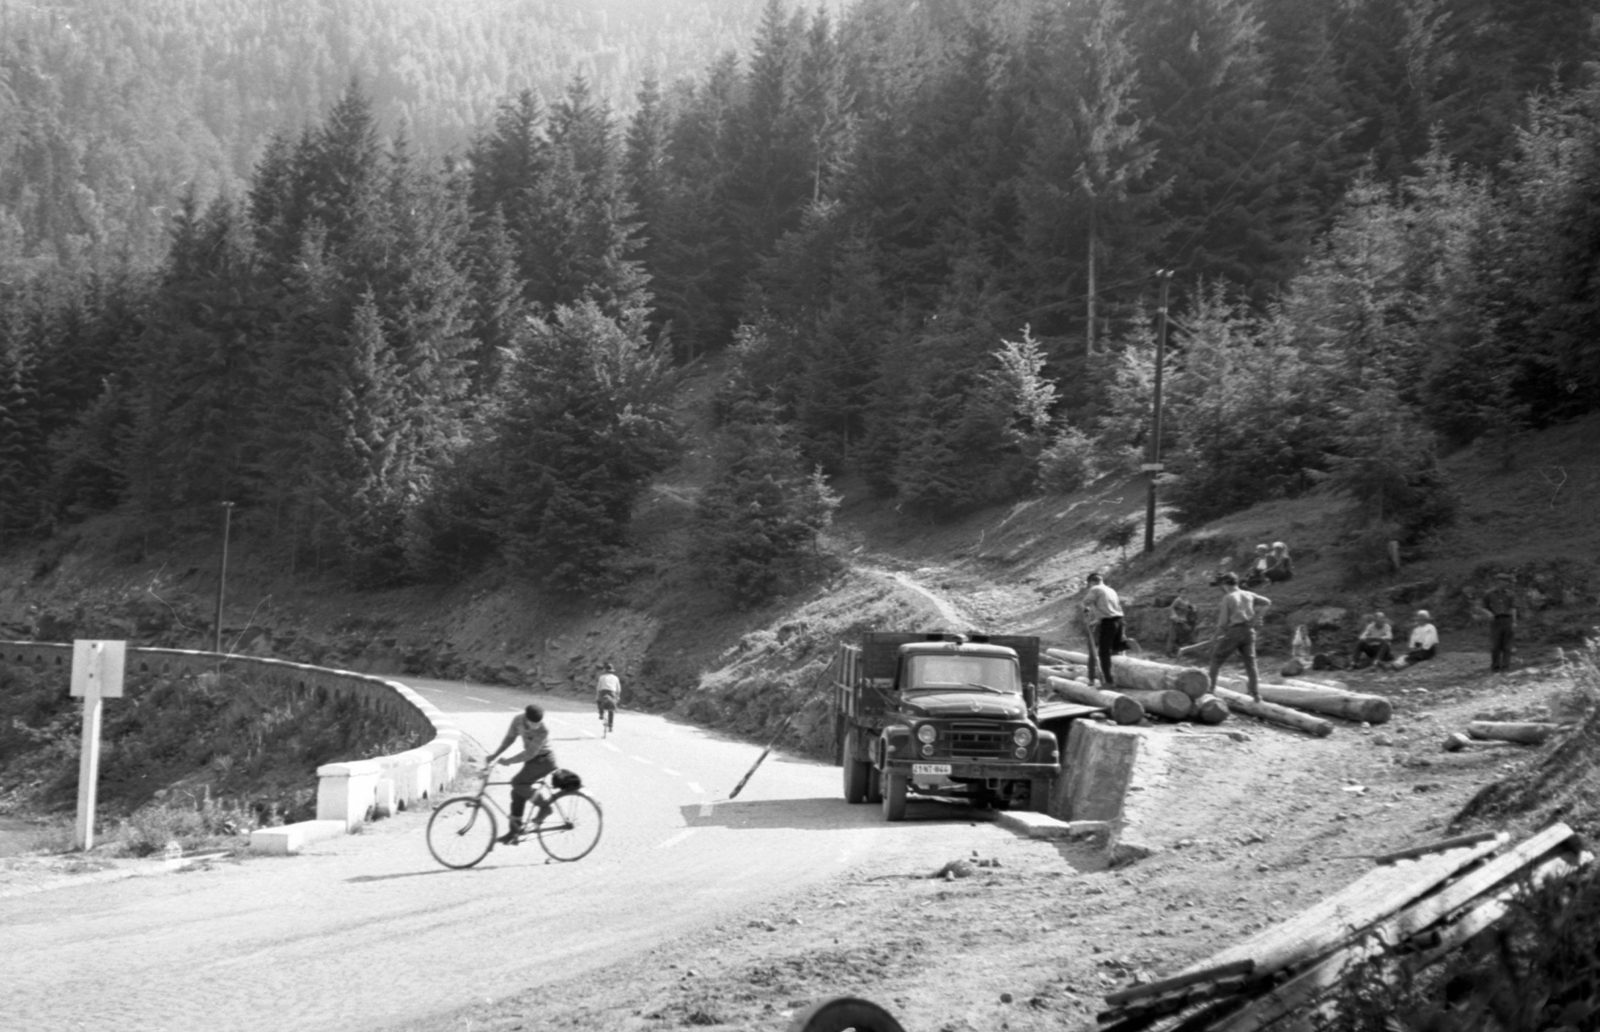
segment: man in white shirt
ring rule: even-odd
[[[1093,633],[1096,652],[1106,686],[1112,684],[1112,655],[1126,651],[1127,645],[1123,629],[1124,614],[1117,593],[1104,583],[1101,573],[1091,573],[1087,578],[1088,589],[1082,602],[1085,625]]]
[[[1411,664],[1431,659],[1436,656],[1439,642],[1437,630],[1431,621],[1431,617],[1427,610],[1418,610],[1415,614],[1415,622],[1408,641],[1407,652],[1396,661],[1383,665],[1390,670],[1399,670]]]
[[[596,703],[600,720],[607,721],[609,711],[613,714],[620,698],[620,680],[611,662],[606,662],[596,682]]]
[[[1211,688],[1215,690],[1221,666],[1234,652],[1239,652],[1245,668],[1249,695],[1257,702],[1261,701],[1256,655],[1256,629],[1263,613],[1272,603],[1270,599],[1240,587],[1238,577],[1230,572],[1219,578],[1223,593],[1216,619],[1216,635],[1213,640],[1208,673]]]

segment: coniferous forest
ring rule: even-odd
[[[1437,464],[1445,450],[1581,416],[1600,406],[1600,8],[1594,0],[869,0],[809,7],[770,2],[269,4],[0,2],[0,545],[50,533],[94,513],[122,512],[148,541],[214,527],[221,500],[293,569],[372,586],[455,577],[500,561],[556,588],[626,580],[632,505],[685,444],[671,413],[682,376],[713,357],[727,370],[715,397],[717,476],[698,502],[695,558],[729,596],[755,602],[779,590],[838,504],[830,480],[851,475],[916,518],[936,519],[1136,468],[1149,455],[1156,352],[1164,325],[1163,495],[1189,526],[1268,498],[1324,489],[1348,497],[1359,534],[1421,550],[1452,519],[1458,491]]]

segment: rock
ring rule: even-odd
[[[1002,992],[1000,995],[1000,1002],[1007,1004],[1012,1003],[1014,998],[1012,993],[1008,992]]]
[[[1149,844],[1123,837],[1117,840],[1112,846],[1109,853],[1109,861],[1112,867],[1126,866],[1153,855],[1157,852],[1157,848]]]

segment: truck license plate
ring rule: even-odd
[[[952,766],[948,764],[937,764],[915,763],[912,768],[913,775],[949,775],[952,771]]]

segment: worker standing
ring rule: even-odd
[[[1503,672],[1509,670],[1517,615],[1512,576],[1508,573],[1495,574],[1495,584],[1482,598],[1482,606],[1489,614],[1491,619],[1490,638],[1491,671]]]
[[[1123,624],[1124,614],[1117,593],[1106,584],[1101,574],[1096,572],[1087,577],[1088,590],[1081,604],[1086,626],[1092,628],[1096,655],[1100,665],[1104,683],[1108,686],[1112,684],[1112,654],[1125,652],[1127,647]]]

